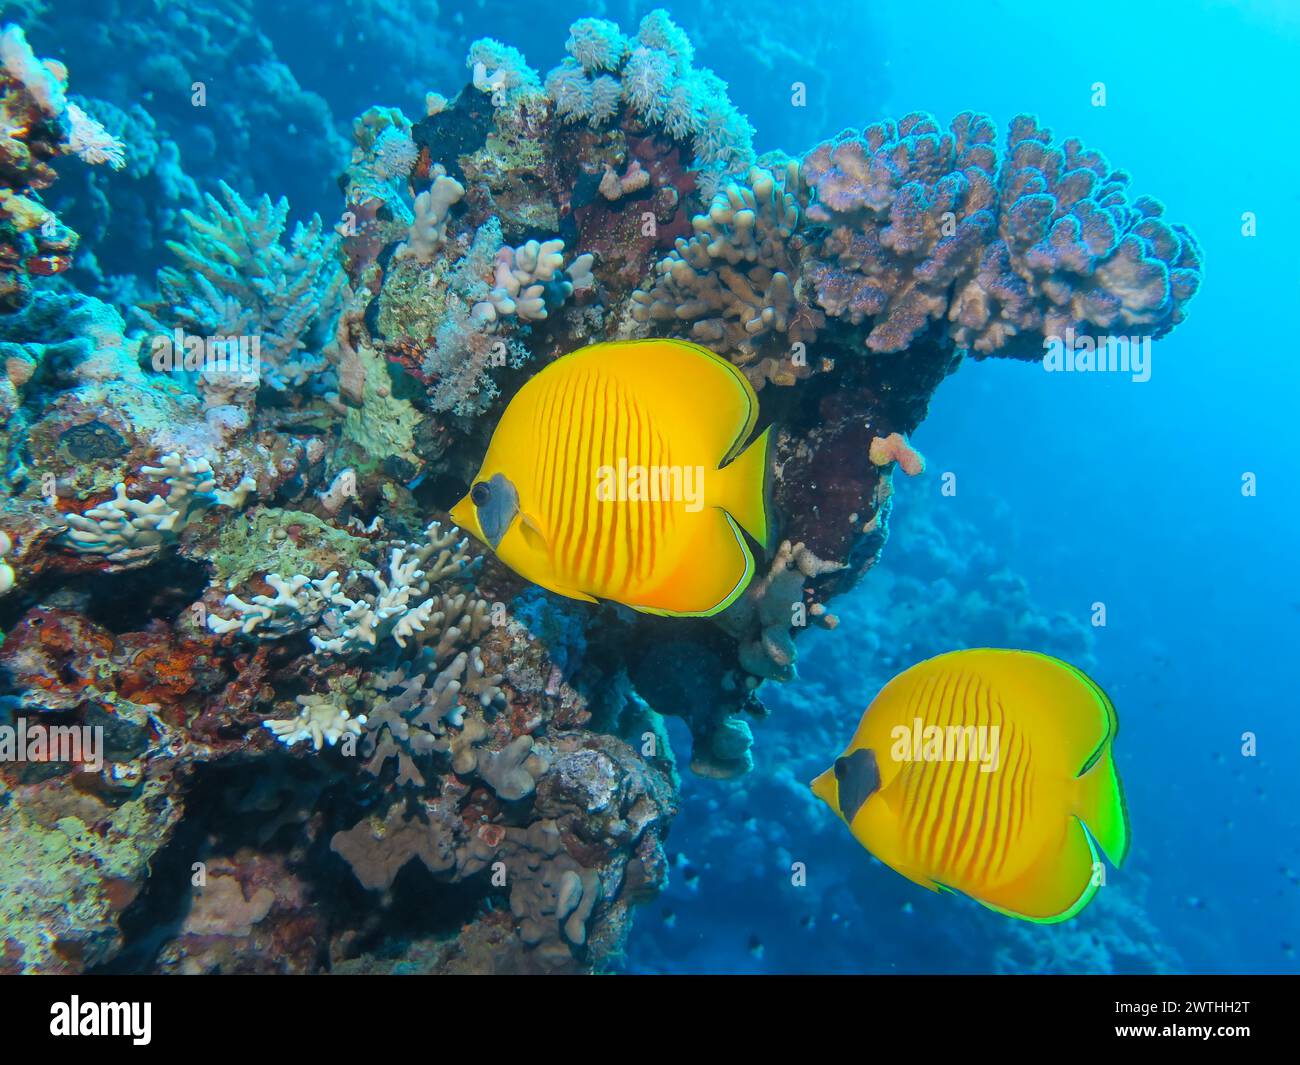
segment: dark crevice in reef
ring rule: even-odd
[[[71,575],[58,571],[48,571],[35,578],[17,594],[0,599],[0,631],[9,632],[28,609],[35,605],[68,605],[116,635],[143,629],[154,619],[173,621],[202,595],[209,581],[206,566],[172,554],[148,568],[115,573],[94,571]]]
[[[103,975],[141,974],[169,968],[168,946],[180,937],[204,932],[188,923],[197,895],[212,888],[228,862],[236,869],[243,903],[255,904],[260,891],[275,898],[269,909],[273,920],[302,891],[315,911],[309,922],[290,915],[281,931],[293,933],[299,971],[325,971],[330,967],[330,940],[347,944],[349,957],[361,953],[378,960],[401,958],[414,940],[433,941],[451,937],[463,926],[492,909],[507,905],[505,892],[491,886],[489,870],[455,885],[436,879],[420,862],[409,863],[381,896],[360,886],[345,862],[329,848],[333,833],[365,816],[369,808],[366,788],[333,765],[299,761],[277,753],[267,761],[196,766],[184,790],[185,814],[168,841],[155,855],[141,891],[118,918],[124,944],[116,957],[88,971]],[[267,863],[265,868],[248,859],[254,854]],[[238,910],[241,899],[233,899],[226,910]],[[309,823],[315,828],[310,840],[303,827]],[[200,874],[206,883],[194,884]]]

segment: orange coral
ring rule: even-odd
[[[869,450],[869,457],[872,464],[880,468],[896,461],[908,476],[916,476],[925,470],[925,461],[922,455],[911,446],[903,435],[894,431],[886,437],[873,437]]]

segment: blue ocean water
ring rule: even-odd
[[[1117,373],[1048,373],[1035,361],[966,358],[938,388],[911,442],[927,459],[923,475],[896,478],[887,545],[864,582],[828,604],[838,625],[801,634],[796,678],[759,690],[770,715],[752,723],[754,770],[733,780],[706,779],[684,768],[693,738],[681,718],[665,718],[682,766],[678,813],[667,836],[668,887],[635,910],[626,944],[608,966],[624,973],[953,972],[1295,972],[1300,966],[1300,724],[1292,665],[1300,626],[1300,572],[1296,564],[1300,455],[1294,421],[1300,376],[1286,324],[1300,303],[1294,232],[1300,150],[1291,131],[1299,108],[1300,8],[1289,0],[1101,0],[1075,8],[1023,0],[934,0],[923,8],[897,0],[722,3],[675,0],[560,0],[534,8],[497,1],[374,0],[364,4],[238,3],[227,21],[223,5],[176,6],[161,24],[124,1],[113,12],[139,20],[138,41],[167,46],[130,64],[70,62],[78,91],[124,108],[139,101],[175,139],[187,181],[116,188],[129,215],[159,228],[112,226],[95,190],[68,175],[58,205],[96,257],[78,261],[64,280],[125,307],[154,282],[176,214],[223,179],[251,195],[288,196],[295,216],[336,216],[352,118],[376,103],[421,114],[426,90],[454,95],[468,78],[463,58],[470,41],[487,35],[516,46],[543,73],[561,60],[570,22],[589,15],[633,26],[653,8],[667,8],[755,128],[755,151],[803,152],[837,131],[920,110],[947,119],[967,109],[988,113],[1002,132],[1017,113],[1033,112],[1059,137],[1077,137],[1131,174],[1133,193],[1154,195],[1200,239],[1206,273],[1187,320],[1153,346],[1148,381]],[[1083,667],[1112,696],[1121,724],[1115,752],[1132,822],[1133,852],[1081,917],[1056,927],[1012,921],[964,899],[927,893],[870,857],[807,788],[837,756],[879,687],[912,663],[947,650],[1007,645],[1051,653]],[[214,23],[234,42],[248,13],[277,59],[209,77],[218,113],[211,130],[191,127],[173,96]],[[86,50],[95,3],[6,4],[3,20],[23,21],[40,56]],[[447,927],[467,917],[449,894]]]
[[[1006,1],[988,5],[932,4],[922,25],[902,4],[835,5],[829,108],[832,128],[915,107],[945,115],[972,106],[1003,120],[1023,109],[1103,150],[1196,229],[1205,250],[1208,278],[1184,327],[1154,347],[1151,380],[1046,374],[1040,367],[996,362],[968,363],[941,386],[915,442],[930,464],[922,483],[904,485],[894,527],[901,542],[917,505],[969,525],[949,548],[956,559],[988,550],[1026,582],[1038,610],[1063,613],[1090,631],[1096,678],[1113,697],[1122,723],[1117,752],[1133,822],[1134,850],[1116,893],[1138,895],[1149,923],[1127,931],[1128,949],[1089,929],[1041,928],[1006,970],[1295,972],[1300,924],[1300,789],[1294,769],[1300,742],[1291,669],[1300,617],[1300,576],[1295,561],[1299,461],[1293,405],[1300,373],[1278,320],[1298,306],[1293,238],[1294,186],[1274,178],[1296,166],[1296,143],[1282,133],[1300,101],[1296,80],[1283,76],[1300,46],[1300,9],[1286,2],[1095,4],[1079,10]],[[688,780],[672,842],[699,877],[694,887],[677,877],[668,895],[669,928],[643,920],[631,939],[630,963],[658,972],[739,967],[747,971],[980,971],[1028,934],[988,914],[957,914],[951,900],[933,900],[868,859],[796,785],[835,756],[866,702],[890,675],[861,636],[879,617],[870,580],[836,609],[850,619],[807,656],[770,722],[759,727],[756,778],[732,785]],[[708,55],[729,76],[752,115],[763,87],[722,52]],[[971,646],[997,640],[974,611],[957,638]],[[748,819],[782,826],[775,849],[755,846]],[[790,861],[807,861],[813,890],[790,888]],[[881,561],[883,571],[912,572],[907,544]],[[805,777],[770,756],[774,734]],[[940,472],[957,475],[957,496],[941,498]],[[1243,236],[1245,212],[1275,221]],[[881,642],[913,640],[904,618]],[[1245,473],[1258,475],[1259,495],[1242,495]],[[1090,625],[1096,602],[1106,606],[1105,628]],[[1107,86],[1106,106],[1091,103],[1097,81]],[[819,721],[815,752],[808,750],[810,719]],[[1258,740],[1253,757],[1242,754],[1249,733]],[[809,837],[808,818],[828,836]],[[920,576],[942,581],[942,566]]]

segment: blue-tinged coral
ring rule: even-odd
[[[743,172],[754,159],[751,125],[728,99],[726,84],[709,69],[692,69],[694,52],[686,35],[661,8],[644,17],[635,38],[625,39],[617,25],[605,20],[581,19],[572,26],[567,47],[571,56],[547,75],[545,88],[561,118],[567,122],[585,121],[597,129],[613,121],[624,103],[645,122],[660,124],[673,139],[691,144],[697,166],[715,183],[721,174]]]
[[[825,235],[805,271],[817,303],[828,315],[871,324],[864,343],[874,352],[900,352],[936,322],[954,346],[982,353],[1041,357],[1044,337],[1132,332],[1159,337],[1183,319],[1185,305],[1199,285],[1200,259],[1196,243],[1185,227],[1164,222],[1160,202],[1144,197],[1128,202],[1128,176],[1072,138],[1057,146],[1031,116],[1018,116],[1008,131],[1006,156],[999,164],[995,129],[987,117],[968,112],[958,116],[945,132],[930,115],[916,113],[822,143],[804,158],[801,173],[810,190],[809,218],[825,228]]]
[[[209,406],[251,405],[261,384],[278,391],[300,386],[326,369],[327,362],[320,350],[329,334],[344,277],[336,257],[337,235],[324,232],[319,217],[297,223],[286,241],[289,206],[283,198],[274,204],[267,196],[250,206],[229,186],[221,185],[223,203],[211,195],[205,196],[206,216],[185,212],[190,231],[187,241],[167,243],[181,265],[164,269],[159,275],[160,301],[142,315],[159,345],[178,329],[188,337],[256,340],[257,364],[251,372],[203,365],[197,373],[197,386]],[[170,358],[183,361],[186,354],[171,344]]]

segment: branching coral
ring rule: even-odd
[[[407,239],[395,253],[398,258],[409,258],[426,263],[432,261],[446,239],[447,218],[451,207],[461,199],[464,193],[464,187],[453,178],[440,174],[435,179],[431,187],[417,196],[414,203],[414,219]]]
[[[468,751],[488,735],[481,718],[463,719],[467,705],[482,711],[504,705],[500,674],[489,674],[477,646],[457,654],[449,663],[440,667],[436,653],[424,648],[414,663],[375,678],[372,685],[377,692],[397,690],[395,694],[376,702],[369,716],[363,753],[367,756],[366,770],[378,775],[390,759],[397,760],[396,784],[426,785],[416,761],[434,752]],[[459,772],[469,773],[476,763],[458,755],[454,760]],[[448,735],[448,724],[460,730],[459,735]]]
[[[753,581],[745,593],[720,619],[723,626],[742,640],[739,651],[740,662],[751,674],[768,679],[787,680],[793,677],[796,652],[791,630],[815,622],[827,628],[836,626],[835,617],[826,613],[823,605],[812,600],[804,582],[843,568],[843,563],[821,560],[803,544],[784,541],[776,553],[767,574]]]
[[[297,696],[300,712],[293,718],[268,720],[263,724],[284,745],[290,747],[302,741],[310,741],[314,751],[320,751],[324,745],[333,746],[346,736],[360,737],[367,719],[365,715],[352,716],[340,693],[331,691],[324,694],[310,694]]]
[[[475,305],[473,311],[474,317],[485,322],[495,322],[499,319],[514,316],[530,320],[542,320],[547,317],[548,309],[559,305],[576,291],[586,290],[595,283],[592,274],[593,254],[577,256],[566,269],[563,265],[564,240],[554,239],[542,243],[532,240],[517,248],[504,248],[496,255],[493,285],[486,300]]]
[[[319,217],[297,224],[285,245],[289,204],[283,198],[274,203],[265,195],[251,207],[231,187],[221,184],[223,204],[210,194],[205,197],[206,217],[184,211],[191,232],[186,243],[167,242],[182,266],[165,268],[159,275],[160,301],[141,312],[147,327],[166,338],[175,327],[199,338],[257,338],[260,358],[260,381],[279,391],[301,384],[327,367],[318,349],[332,326],[344,277],[336,258],[338,236],[323,233]],[[258,381],[249,384],[242,374],[199,372],[198,386],[209,406],[252,403]]]
[[[1183,319],[1185,304],[1199,284],[1200,257],[1195,241],[1184,227],[1163,222],[1163,206],[1147,196],[1128,203],[1126,174],[1111,169],[1104,157],[1071,139],[1058,146],[1031,116],[1020,116],[1009,126],[1007,155],[999,169],[993,123],[985,116],[965,111],[944,132],[930,115],[915,113],[822,143],[804,158],[801,172],[812,196],[807,218],[827,228],[816,254],[806,259],[805,274],[818,304],[827,314],[856,323],[870,321],[865,346],[881,354],[902,351],[934,322],[944,323],[952,345],[985,354],[1041,357],[1044,337],[1103,334],[1110,329],[1135,329],[1158,338]]]
[[[159,466],[143,466],[140,471],[145,477],[162,479],[169,489],[165,498],[156,494],[146,501],[130,498],[124,483],[117,483],[114,498],[82,512],[61,515],[69,527],[62,541],[77,553],[102,556],[116,568],[127,569],[149,564],[166,545],[173,544],[200,512],[216,504],[238,508],[255,485],[248,477],[232,492],[216,492],[210,463],[205,459],[187,458],[173,452],[163,457]]]
[[[815,336],[815,320],[797,307],[798,266],[794,236],[800,224],[800,206],[790,190],[797,187],[797,166],[791,162],[779,175],[760,167],[751,168],[745,184],[731,183],[715,195],[708,212],[693,219],[694,237],[677,239],[674,251],[658,263],[650,287],[633,292],[632,317],[654,329],[687,330],[689,337],[752,368],[758,385],[768,377],[789,384],[800,374],[789,360],[781,370],[773,359],[760,361],[760,343],[773,334],[789,344],[810,342]]]
[[[475,640],[488,626],[487,605],[472,594],[470,580],[476,559],[467,552],[468,542],[454,525],[445,529],[436,520],[427,527],[423,543],[389,542],[390,555],[384,572],[374,569],[354,571],[341,581],[336,571],[316,579],[301,574],[288,577],[273,573],[265,576],[275,595],[257,595],[246,601],[232,593],[223,602],[235,612],[230,618],[209,613],[207,625],[216,633],[240,632],[245,635],[273,639],[312,628],[312,643],[318,652],[337,656],[372,651],[389,640],[400,649],[412,644],[431,647],[440,661],[465,640]],[[359,587],[350,596],[345,589]]]

